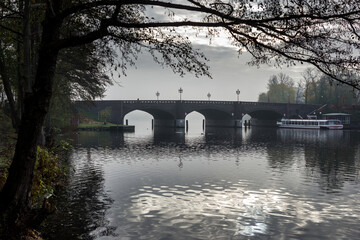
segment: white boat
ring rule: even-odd
[[[281,128],[285,128],[304,129],[343,129],[343,125],[340,120],[334,119],[323,120],[321,119],[284,119],[284,118],[277,122],[277,126]]]

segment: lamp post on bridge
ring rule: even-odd
[[[157,91],[156,93],[157,99],[158,101],[159,99],[159,95],[161,94]]]
[[[237,102],[239,102],[239,100],[240,90],[238,89],[236,90],[237,98]]]
[[[209,92],[207,95],[209,101],[210,101],[211,95]]]
[[[183,91],[184,90],[180,87],[178,91],[180,95],[180,101],[182,101],[181,94],[182,96]]]

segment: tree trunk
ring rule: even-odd
[[[33,88],[31,93],[26,93],[24,99],[24,112],[21,120],[15,152],[12,163],[10,167],[8,177],[0,195],[0,206],[1,222],[3,228],[21,227],[25,223],[27,214],[29,212],[31,204],[31,191],[33,180],[34,165],[36,160],[37,140],[46,114],[49,108],[52,92],[53,79],[55,70],[58,53],[58,49],[52,47],[54,42],[59,39],[59,31],[61,22],[54,20],[48,12],[52,12],[48,10],[43,25],[43,29],[41,43],[39,49],[39,54],[36,74]]]
[[[23,60],[24,66],[23,70],[24,72],[23,76],[24,80],[23,81],[25,85],[25,92],[28,93],[32,92],[32,86],[31,65],[31,36],[30,15],[30,2],[31,1],[28,0],[24,1],[23,24]]]
[[[18,129],[19,125],[19,120],[16,109],[14,98],[11,88],[9,74],[8,76],[8,72],[6,69],[3,53],[2,49],[1,51],[0,49],[0,75],[2,78],[2,80],[5,92],[9,103],[10,111],[11,118],[13,127],[16,129]]]

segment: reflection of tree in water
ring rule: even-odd
[[[124,133],[120,131],[80,131],[78,132],[73,134],[69,137],[72,139],[74,145],[81,147],[88,148],[93,148],[104,147],[115,148],[121,146],[123,146],[124,142]]]
[[[57,205],[58,209],[57,213],[49,217],[45,224],[44,232],[46,237],[50,239],[92,239],[96,236],[106,235],[110,235],[114,229],[106,226],[108,225],[105,218],[105,211],[109,208],[112,201],[107,195],[104,189],[104,181],[102,168],[93,161],[91,149],[87,149],[85,154],[84,149],[80,149],[73,152],[72,158],[73,164],[76,168],[71,177],[69,176],[71,182],[68,188],[64,189],[59,198]],[[101,231],[97,231],[100,226]]]
[[[324,146],[320,147],[319,145],[311,146],[305,146],[304,150],[305,154],[306,174],[314,179],[314,181],[317,181],[322,189],[326,191],[331,191],[343,188],[344,183],[347,182],[357,181],[359,176],[359,165],[355,149],[354,147],[345,146],[345,144],[339,143],[340,146],[335,147],[331,146],[326,147]]]
[[[331,191],[337,189],[341,189],[345,181],[354,181],[359,174],[358,157],[356,150],[359,143],[358,134],[347,131],[335,131],[286,129],[277,129],[277,141],[287,145],[291,145],[297,148],[298,152],[293,154],[303,154],[299,151],[304,151],[305,164],[305,168],[306,175],[312,177],[314,181],[318,182],[321,188],[326,191]]]
[[[263,139],[262,135],[269,137],[271,134],[263,134],[259,131],[252,133],[251,139],[253,143],[264,144],[266,147],[269,159],[269,166],[279,169],[290,168],[297,156],[304,154],[305,162],[305,168],[306,175],[311,177],[326,191],[331,191],[335,189],[342,189],[344,182],[357,181],[359,177],[359,154],[356,153],[359,143],[358,135],[347,131],[333,131],[311,130],[287,129],[276,129],[276,141],[270,141]]]
[[[278,133],[276,128],[268,128],[254,127],[246,131],[246,141],[247,145],[257,151],[265,149],[268,156],[268,163],[271,168],[282,170],[290,167],[294,164],[294,159],[297,153],[296,148],[291,142],[283,141],[279,140]]]
[[[268,161],[269,166],[272,168],[281,170],[289,168],[293,165],[295,157],[297,152],[296,151],[295,146],[289,145],[278,144],[274,144],[271,146],[267,147]]]

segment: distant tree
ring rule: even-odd
[[[265,93],[261,93],[259,96],[259,100],[260,102],[264,102],[271,101],[269,102],[288,103],[293,103],[295,102],[296,92],[294,86],[294,80],[289,77],[289,76],[282,73],[279,73],[281,74],[271,76],[268,82],[268,91]]]
[[[268,102],[269,101],[269,97],[267,93],[260,93],[258,98],[258,102]]]
[[[299,82],[297,83],[296,92],[296,96],[295,103],[305,103],[305,96],[304,98],[305,94],[305,89],[301,82]]]
[[[316,83],[319,79],[321,75],[321,72],[318,71],[314,68],[308,68],[302,73],[303,79],[301,80],[301,84],[302,84],[304,88],[304,92],[305,104],[309,103],[309,101],[314,101],[310,99],[318,99],[317,93],[318,94],[317,88],[317,84]]]
[[[108,120],[111,116],[111,107],[106,107],[106,108],[100,111],[100,118],[104,123],[105,124],[106,124]]]
[[[306,69],[303,75],[304,79],[300,83],[306,86],[304,91],[305,103],[314,104],[321,104],[344,105],[349,105],[357,103],[357,97],[359,94],[359,92],[348,85],[340,84],[334,79],[326,75],[316,71],[313,69]]]
[[[28,0],[16,1],[5,0],[0,2],[0,30],[11,37],[6,39],[2,37],[0,41],[6,40],[5,49],[16,49],[19,66],[18,82],[21,112],[16,149],[7,180],[1,192],[0,207],[2,226],[18,226],[26,222],[30,207],[30,193],[36,154],[36,141],[49,108],[53,92],[54,80],[59,54],[66,49],[93,43],[98,51],[108,56],[109,64],[116,71],[124,70],[135,61],[139,52],[145,50],[152,54],[154,61],[167,66],[182,76],[186,71],[199,75],[209,75],[205,57],[191,47],[189,39],[176,30],[180,27],[203,29],[209,37],[215,37],[222,31],[227,32],[240,53],[245,50],[253,56],[252,64],[294,65],[298,63],[308,63],[338,81],[360,89],[359,78],[351,79],[339,76],[360,72],[359,65],[360,59],[356,51],[359,45],[359,30],[360,6],[357,0],[332,0],[322,1],[300,0],[236,1],[206,0],[190,0],[177,2],[145,0],[97,0],[82,0],[32,1]],[[164,11],[167,15],[152,15],[151,8]],[[120,57],[115,59],[114,48]],[[8,55],[5,61],[13,56]]]
[[[317,92],[316,94],[317,98],[313,99],[313,103],[320,104],[329,104],[338,106],[343,105],[351,105],[357,103],[357,98],[358,92],[353,89],[347,85],[339,84],[335,81],[326,75],[322,75],[316,83],[316,88]]]

